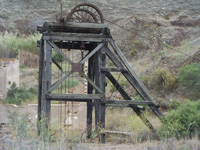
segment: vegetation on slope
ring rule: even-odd
[[[37,89],[33,88],[28,89],[30,90],[26,90],[26,89],[21,87],[17,87],[16,83],[14,82],[11,86],[9,90],[8,89],[7,98],[3,101],[4,103],[13,104],[20,105],[24,103],[30,102],[35,97],[37,93]]]
[[[194,102],[189,101],[185,104],[182,105],[176,110],[171,111],[170,113],[163,118],[163,122],[162,126],[160,130],[161,135],[165,137],[175,137],[179,139],[190,137],[193,135],[191,134],[197,134],[200,138],[200,100]]]
[[[200,92],[199,94],[200,88],[200,64],[198,63],[191,63],[193,64],[189,64],[181,68],[178,75],[179,82],[181,87],[182,91],[184,94],[185,95],[191,98],[192,99],[199,99],[200,97]]]
[[[18,54],[20,50],[25,50],[35,54],[39,54],[39,48],[37,46],[37,40],[39,40],[41,36],[40,34],[30,34],[27,36],[24,35],[20,36],[20,35],[16,33],[11,33],[5,32],[2,34],[0,34],[0,51],[1,57],[13,58],[17,57]]]

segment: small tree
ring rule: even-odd
[[[26,88],[21,88],[17,87],[15,81],[11,86],[9,90],[8,89],[7,97],[4,101],[4,103],[6,103],[20,105],[24,102],[27,102],[33,99],[34,98],[35,90],[32,89],[34,88],[32,88],[28,90],[24,89]]]
[[[59,63],[64,61],[64,57],[62,56],[58,53],[56,53],[53,57],[54,60]]]
[[[192,98],[194,98],[199,99],[200,97],[200,64],[198,63],[193,63],[188,65],[187,65],[180,69],[178,77],[179,81],[179,85],[182,86],[181,88],[185,94]]]
[[[195,102],[187,102],[187,103],[182,105],[177,109],[172,111],[163,118],[162,122],[163,122],[162,126],[160,130],[161,135],[165,137],[175,137],[179,139],[187,137],[189,137],[194,133],[198,134],[199,138],[200,136],[200,100],[199,100]]]

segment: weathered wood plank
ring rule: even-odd
[[[76,50],[89,50],[92,46],[93,48],[93,43],[84,43],[84,47],[80,47],[82,46],[82,42],[72,42],[74,43],[62,41],[63,42],[55,42],[54,40],[54,44],[59,48],[66,49],[67,50],[71,49]]]
[[[106,99],[105,94],[106,80],[106,76],[105,72],[101,72],[101,68],[103,67],[104,69],[106,66],[106,60],[105,49],[106,51],[105,47],[107,47],[107,42],[104,47],[103,46],[100,52],[99,50],[97,54],[98,58],[98,65],[97,63],[98,67],[97,70],[99,75],[99,79],[97,78],[96,77],[96,81],[99,80],[98,83],[99,81],[98,85],[99,83],[100,88],[103,92],[104,96],[101,100],[105,100]],[[100,104],[98,100],[96,104],[99,106],[97,107],[99,107],[97,111],[98,111],[99,115],[99,116],[98,120],[99,118],[100,127],[103,129],[105,129],[105,112],[106,108],[105,104],[101,103]],[[103,131],[100,135],[99,140],[101,143],[105,143],[105,134]]]
[[[81,75],[94,87],[99,93],[103,93],[101,89],[87,76],[82,72],[80,72]]]
[[[89,53],[87,53],[89,54],[85,56],[80,62],[82,64],[83,64],[92,56],[98,51],[106,44],[104,43],[100,43],[94,50]]]
[[[133,133],[129,132],[116,131],[106,130],[105,129],[105,133],[112,134],[119,134],[127,136],[133,135]]]
[[[39,67],[39,78],[38,82],[39,81],[38,96],[38,118],[37,123],[38,135],[40,135],[41,129],[41,123],[40,125],[41,120],[42,108],[41,109],[42,105],[41,107],[42,95],[42,81],[43,65],[44,49],[43,50],[44,46],[42,39],[40,42],[40,52]]]
[[[98,100],[103,99],[101,98],[105,95],[100,94],[86,94],[88,95],[84,94],[46,94],[46,98],[49,100],[61,100],[65,101],[72,100],[85,100],[100,99]]]
[[[122,73],[129,82],[136,90],[142,97],[143,99],[147,101],[151,100],[144,92],[141,88],[136,79],[132,76],[131,76],[129,72],[128,73],[124,72],[122,72]],[[121,63],[111,51],[109,48],[107,48],[106,53],[111,60],[116,66],[120,68],[124,68],[124,67]],[[154,106],[150,106],[150,107],[155,114],[159,117],[163,115],[162,114],[158,109],[156,106],[158,105],[155,103],[154,103],[155,104]],[[154,100],[153,102],[155,102]]]
[[[98,34],[92,34],[76,33],[59,33],[61,34],[55,33],[44,33],[42,38],[45,40],[52,40],[67,41],[81,41],[94,42],[111,41],[111,38],[107,36]]]
[[[126,104],[141,105],[153,105],[155,104],[151,101],[142,101],[128,100],[100,100],[100,103],[109,104],[125,104],[126,106]]]
[[[46,43],[46,56],[47,56],[46,60],[45,64],[46,62],[46,76],[47,80],[46,87],[47,85],[46,91],[51,87],[51,83],[52,69],[51,64],[52,66],[52,47],[47,41]],[[48,121],[47,119],[48,123],[47,121],[48,124],[47,127],[49,124],[50,119],[51,105],[51,101],[48,101],[45,97],[46,105],[46,113],[47,117]]]
[[[92,134],[92,123],[93,117],[92,115],[93,111],[92,113],[93,109],[93,104],[92,100],[88,100],[87,103],[87,138],[90,139]],[[94,83],[94,68],[93,70],[94,66],[94,56],[93,56],[89,58],[88,63],[88,76]],[[92,94],[93,92],[93,87],[88,81],[87,94]],[[93,49],[93,46],[91,45],[90,51],[94,50]]]
[[[127,72],[127,70],[123,68],[101,68],[101,71],[104,72]]]
[[[131,99],[125,91],[121,87],[117,81],[112,75],[110,72],[107,72],[106,75],[109,79],[111,82],[116,88],[120,93],[125,100],[129,100]],[[149,121],[142,113],[140,108],[132,104],[129,104],[129,105],[136,113],[141,119],[148,128],[154,132],[156,131],[155,129]]]
[[[52,91],[62,83],[65,79],[71,75],[72,71],[69,72],[65,75],[59,80],[48,89],[47,93],[51,92]]]
[[[112,75],[110,72],[106,72],[106,77],[110,80],[113,85],[119,92],[125,100],[131,100],[131,99],[128,95],[116,80]]]
[[[128,104],[122,104],[124,105],[120,104],[106,104],[106,107],[129,107],[130,109],[130,105]]]
[[[69,64],[70,64],[74,63],[61,51],[53,42],[49,41],[47,42],[61,55],[62,55]]]
[[[128,108],[132,109],[130,106],[130,104],[106,104],[106,107],[130,107]],[[137,105],[135,106],[141,110],[145,110],[144,106],[140,105]]]
[[[61,72],[64,73],[61,66],[52,58],[52,62],[56,65]]]
[[[156,104],[156,102],[150,94],[146,87],[145,86],[135,72],[130,65],[127,60],[118,47],[114,42],[115,41],[111,41],[110,43],[113,48],[119,57],[121,61],[133,77],[137,82],[137,85],[139,89],[140,87],[143,92],[144,93],[140,93],[141,95],[144,99],[145,100],[147,100],[146,97],[150,100]],[[145,97],[144,95],[145,93]]]
[[[53,99],[48,101],[52,101],[65,102],[63,101],[68,102],[66,101],[73,102],[88,102],[90,100],[78,99],[66,99],[68,100],[64,99]]]
[[[108,27],[108,25],[106,24],[89,23],[83,23],[69,22],[62,22],[64,23],[60,22],[47,22],[43,25],[46,26],[62,26],[60,27],[65,26],[71,28],[85,28],[89,29],[87,28],[96,29],[103,29]]]
[[[50,116],[50,114],[51,102],[46,99],[45,94],[49,87],[50,87],[51,83],[51,69],[52,53],[51,54],[52,50],[50,49],[52,49],[51,45],[45,40],[44,41],[43,40],[44,44],[43,50],[44,54],[42,58],[43,64],[41,72],[42,71],[41,88],[41,94],[40,92],[41,103],[41,120],[45,119],[44,120],[44,126],[41,128],[46,129],[47,129],[49,124]]]

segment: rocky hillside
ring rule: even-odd
[[[199,61],[200,33],[200,0],[142,0],[138,1],[134,0],[87,0],[62,0],[63,4],[63,12],[67,15],[73,7],[80,3],[86,2],[94,4],[100,8],[104,15],[106,24],[109,24],[113,37],[123,52],[128,58],[131,64],[140,76],[151,75],[157,68],[166,68],[175,74],[178,72],[179,68],[188,63]],[[59,0],[1,0],[0,5],[0,31],[18,32],[20,34],[27,34],[36,32],[37,25],[41,25],[46,21],[52,21],[56,20],[56,15],[59,15],[60,11],[60,7]]]
[[[200,6],[198,0],[179,0],[175,1],[171,0],[143,0],[139,1],[133,0],[127,0],[123,1],[119,0],[100,0],[102,1],[94,0],[63,0],[63,10],[66,15],[74,6],[80,3],[87,2],[97,5],[102,11],[105,17],[106,21],[110,26],[114,39],[116,39],[119,45],[126,49],[131,49],[135,45],[140,44],[139,46],[141,51],[145,49],[152,50],[158,50],[158,51],[167,45],[175,46],[179,46],[182,41],[186,39],[196,40],[199,36],[200,14]],[[17,31],[21,33],[26,33],[35,32],[37,25],[42,25],[46,21],[51,21],[55,20],[60,11],[60,6],[58,0],[1,0],[0,5],[0,31]],[[120,25],[121,28],[113,24],[114,23]],[[131,52],[127,50],[127,55]],[[132,56],[133,55],[137,52],[132,52]],[[114,22],[112,24],[108,21]]]

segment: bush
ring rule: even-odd
[[[194,63],[187,65],[183,67],[179,70],[178,79],[181,87],[182,85],[182,88],[181,88],[186,95],[190,95],[188,96],[194,98],[199,99],[200,97],[200,92],[199,94],[200,88],[200,64],[198,63]]]
[[[148,48],[143,42],[139,41],[137,41],[137,40],[133,42],[132,48],[130,54],[130,56],[134,56],[140,51],[145,49],[149,49]]]
[[[63,62],[64,61],[64,57],[58,53],[56,53],[53,57],[54,60],[58,63]]]
[[[179,139],[188,137],[192,135],[195,131],[200,131],[200,100],[199,100],[195,102],[187,102],[187,103],[182,105],[176,110],[171,111],[168,115],[163,118],[163,124],[160,130],[161,135],[165,137],[175,137]],[[200,138],[200,132],[197,132],[197,133]]]
[[[26,88],[19,88],[17,87],[15,81],[11,86],[9,90],[8,89],[7,97],[4,101],[4,103],[13,104],[20,105],[24,102],[26,102],[32,100],[34,97],[35,92],[36,94],[36,90],[32,88],[29,90],[24,89]]]
[[[153,73],[153,75],[151,81],[153,85],[154,83],[154,87],[157,89],[155,90],[164,90],[164,92],[171,92],[175,90],[178,86],[178,80],[176,76],[171,73],[168,69],[166,69],[162,68],[164,69],[159,69]]]

